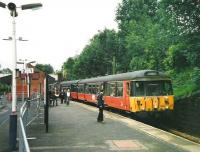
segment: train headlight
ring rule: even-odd
[[[168,97],[166,97],[164,98],[166,110],[167,109],[169,108],[169,101]]]

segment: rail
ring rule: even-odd
[[[26,116],[28,111],[27,110],[27,100],[22,106],[20,110],[20,116],[19,120],[20,122],[19,127],[20,125],[19,132],[19,152],[30,152],[30,149],[27,138],[25,129],[24,125],[25,127],[26,122],[23,121]]]
[[[35,119],[39,117],[40,109],[41,105],[41,101],[40,98],[33,98],[35,99],[25,101],[21,107],[20,109],[19,126],[19,152],[30,152],[30,148],[28,142],[26,132],[26,127],[30,125]]]

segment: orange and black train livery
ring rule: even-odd
[[[99,90],[104,90],[104,103],[109,107],[131,112],[144,112],[142,111],[149,112],[160,111],[173,110],[174,106],[174,98],[172,88],[172,83],[170,78],[164,73],[153,70],[141,70],[137,71],[119,74],[114,75],[110,75],[80,80],[68,81],[64,81],[60,83],[60,89],[70,88],[71,92],[71,98],[75,100],[81,100],[87,102],[96,103],[96,95]]]

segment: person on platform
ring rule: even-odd
[[[101,91],[97,93],[97,106],[99,109],[99,113],[97,118],[97,122],[103,122],[104,120],[103,112],[104,106],[103,94],[103,90],[101,90]]]
[[[66,105],[67,101],[67,90],[65,88],[64,93],[64,102]]]
[[[67,93],[66,91],[67,97],[67,105],[69,105],[70,99],[70,89],[67,89]]]
[[[59,96],[61,100],[61,104],[63,104],[64,96],[64,90],[62,90],[59,95]]]

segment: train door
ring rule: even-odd
[[[124,88],[123,95],[124,93],[125,102],[124,100],[125,104],[125,109],[128,111],[130,111],[130,96],[131,86],[130,81],[124,81],[123,88]]]

